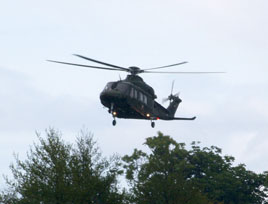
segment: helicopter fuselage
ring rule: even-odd
[[[110,113],[112,113],[114,117],[122,118],[141,119],[149,119],[153,112],[153,108],[154,101],[152,97],[148,94],[144,92],[134,85],[129,82],[123,81],[119,81],[115,82],[109,82],[101,93],[100,96],[101,102],[104,106],[108,108]]]
[[[100,97],[101,102],[104,106],[108,108],[109,113],[113,114],[113,117],[129,119],[140,119],[151,120],[151,121],[160,119],[165,120],[175,120],[174,115],[181,100],[178,97],[172,101],[167,109],[154,100],[156,96],[153,89],[148,85],[138,76],[129,75],[125,80],[123,80],[112,82],[107,83],[103,91],[101,92]]]

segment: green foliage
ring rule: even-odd
[[[261,203],[265,202],[265,196],[267,199],[267,194],[264,193],[265,190],[264,185],[264,176],[261,174],[257,174],[251,171],[246,170],[245,165],[241,164],[237,166],[233,166],[234,158],[229,156],[221,156],[221,149],[214,146],[210,148],[204,148],[202,149],[198,146],[192,145],[192,150],[189,151],[190,155],[189,160],[192,165],[193,165],[192,176],[195,181],[197,186],[199,186],[207,196],[211,200],[223,202],[229,204],[237,204],[241,203],[242,204]]]
[[[117,176],[121,174],[120,169],[119,158],[113,157],[109,160],[102,158],[99,150],[96,146],[90,134],[82,131],[76,142],[75,148],[63,142],[60,137],[60,133],[52,129],[47,131],[47,137],[44,139],[37,135],[41,144],[35,144],[30,150],[25,161],[21,161],[16,156],[16,164],[11,166],[14,180],[7,180],[9,189],[2,194],[1,198],[3,203],[32,203],[47,203],[51,204],[64,203],[122,203],[123,195],[118,193],[117,180]]]
[[[147,138],[145,144],[149,149],[149,153],[134,149],[132,155],[126,155],[121,159],[113,155],[110,159],[103,158],[91,135],[85,131],[81,131],[74,145],[66,144],[61,138],[61,134],[51,128],[44,139],[38,134],[39,144],[34,144],[28,153],[25,161],[19,160],[18,156],[15,156],[15,164],[11,165],[13,176],[12,180],[6,178],[7,189],[0,194],[0,203],[7,204],[55,204],[59,203],[64,204],[86,204],[90,203],[99,204],[117,204],[124,203],[147,204],[253,204],[265,204],[268,196],[268,171],[260,175],[246,169],[244,164],[234,165],[234,157],[228,156],[223,156],[220,148],[214,146],[201,148],[198,142],[193,142],[188,150],[183,143],[177,143],[174,139],[159,132],[157,136]],[[124,190],[121,192],[118,186],[118,177],[124,173],[129,185],[129,191]]]
[[[244,165],[233,166],[234,158],[230,156],[221,156],[221,149],[214,146],[207,148],[201,148],[197,143],[193,142],[190,150],[186,150],[184,143],[178,143],[168,136],[164,136],[160,131],[157,137],[147,138],[145,145],[150,148],[150,153],[146,153],[136,149],[131,156],[127,155],[123,157],[126,178],[129,182],[131,187],[132,197],[133,202],[142,204],[145,203],[165,203],[169,204],[178,203],[192,203],[199,204],[203,203],[250,204],[264,203],[268,195],[263,192],[268,189],[264,187],[265,183],[265,176],[261,174],[257,174],[246,170]],[[266,173],[266,182],[268,182],[268,177]]]
[[[125,163],[124,167],[126,171],[126,177],[130,183],[132,194],[133,192],[132,202],[143,204],[148,203],[163,204],[196,203],[208,203],[208,201],[198,188],[196,188],[192,180],[188,179],[191,172],[192,166],[186,159],[189,153],[184,148],[184,143],[178,143],[168,136],[164,136],[161,132],[158,137],[148,138],[145,143],[151,149],[151,154],[147,154],[139,150],[135,149],[133,154],[130,156],[124,156],[123,160]]]

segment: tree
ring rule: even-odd
[[[220,148],[214,146],[201,148],[198,143],[193,142],[188,150],[183,143],[177,143],[174,139],[159,132],[157,136],[147,138],[145,144],[149,149],[148,153],[135,149],[132,155],[125,155],[121,161],[119,157],[113,156],[109,159],[103,158],[90,133],[82,130],[74,145],[67,144],[61,138],[61,134],[53,129],[49,129],[44,139],[38,134],[39,143],[30,148],[25,161],[19,160],[18,156],[15,156],[15,164],[11,165],[13,179],[6,179],[8,188],[0,194],[0,203],[9,204],[42,204],[53,204],[62,203],[66,204],[105,203],[113,204],[128,203],[143,204],[147,203],[158,204],[250,204],[258,204],[267,203],[268,193],[268,172],[258,174],[247,170],[244,164],[234,165],[234,157],[228,156],[223,156]],[[118,186],[118,178],[122,173],[122,163],[126,178],[130,185],[129,192],[121,191]]]
[[[135,149],[132,155],[123,157],[126,178],[130,183],[132,195],[132,201],[139,204],[148,203],[157,203],[177,204],[182,203],[187,204],[196,203],[194,204],[209,203],[242,204],[253,203],[266,203],[267,194],[263,193],[268,189],[265,186],[265,175],[256,173],[246,170],[244,165],[233,166],[234,158],[229,156],[221,156],[221,149],[214,146],[210,147],[201,148],[197,143],[193,142],[190,150],[185,150],[185,143],[178,143],[169,136],[165,136],[159,131],[158,136],[147,138],[145,144],[150,149],[150,153],[146,153],[140,150]]]
[[[34,144],[33,148],[28,152],[26,161],[22,161],[16,156],[16,163],[11,166],[14,179],[12,180],[6,179],[8,187],[1,195],[1,202],[14,204],[27,203],[41,203],[48,204],[77,203],[81,204],[86,203],[123,203],[123,194],[119,193],[117,182],[117,178],[121,173],[119,159],[114,156],[109,160],[102,157],[98,148],[92,138],[92,135],[85,131],[81,131],[80,135],[77,139],[75,146],[64,143],[60,136],[61,134],[53,129],[47,130],[47,137],[44,139],[38,135],[40,144]]]
[[[131,186],[131,192],[133,193],[132,202],[141,204],[145,203],[164,204],[180,204],[178,203],[189,204],[208,203],[207,199],[195,185],[191,179],[191,174],[192,166],[187,159],[190,153],[184,148],[184,143],[178,143],[168,136],[165,136],[159,132],[157,137],[147,138],[145,143],[151,151],[151,155],[136,149],[131,156],[126,155],[122,158],[125,163],[124,167],[126,171],[126,178],[129,182]]]
[[[249,204],[266,203],[265,198],[267,198],[265,183],[265,178],[264,174],[257,174],[251,171],[247,171],[244,164],[240,164],[236,166],[233,165],[234,157],[221,155],[222,152],[220,148],[213,146],[209,148],[206,147],[201,149],[196,143],[192,143],[192,148],[189,152],[189,156],[188,160],[193,166],[191,175],[200,189],[203,189],[203,193],[205,193],[209,199],[227,204]]]

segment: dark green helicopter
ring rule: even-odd
[[[113,121],[112,123],[115,127],[116,123],[115,118],[136,119],[141,119],[150,120],[153,128],[155,127],[155,120],[193,120],[197,117],[186,118],[182,117],[174,117],[177,109],[179,105],[182,101],[177,94],[172,95],[174,83],[173,81],[172,86],[171,93],[165,101],[170,101],[169,107],[165,108],[156,101],[155,102],[156,96],[153,88],[144,82],[142,78],[138,76],[138,74],[145,73],[168,73],[172,74],[189,73],[195,73],[199,74],[208,73],[223,73],[221,72],[165,72],[151,71],[153,70],[165,68],[180,65],[187,63],[188,62],[182,62],[174,64],[163,66],[145,69],[140,69],[139,67],[133,66],[128,68],[115,65],[103,62],[90,58],[75,54],[75,56],[106,66],[106,67],[93,66],[89,65],[77,64],[51,60],[47,61],[64,64],[84,67],[98,69],[117,71],[121,71],[128,72],[126,79],[112,82],[108,82],[103,91],[101,92],[100,97],[101,102],[104,106],[108,108],[108,112],[113,115]]]

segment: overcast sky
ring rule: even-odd
[[[14,160],[13,153],[18,153],[22,160],[36,139],[35,130],[45,135],[45,129],[51,127],[58,129],[63,133],[63,139],[73,143],[77,134],[82,127],[91,131],[105,155],[116,153],[122,155],[131,153],[135,147],[144,149],[143,143],[147,137],[156,135],[157,130],[169,135],[179,142],[185,142],[188,146],[191,141],[200,141],[203,146],[215,145],[223,149],[223,153],[234,156],[237,163],[245,163],[248,169],[259,173],[268,170],[268,79],[268,13],[268,0],[262,0],[161,0],[75,0],[42,1],[26,0],[12,0],[0,2],[0,162],[0,174],[10,174],[9,165]],[[185,61],[190,63],[178,67],[168,68],[167,71],[224,71],[228,73],[219,75],[177,75],[143,74],[143,79],[155,89],[159,102],[170,93],[171,83],[175,80],[174,92],[180,92],[182,102],[176,114],[177,117],[188,117],[197,116],[196,121],[157,121],[154,130],[150,125],[150,121],[126,120],[117,119],[117,127],[112,127],[112,118],[100,103],[99,95],[107,82],[119,80],[119,73],[99,70],[95,70],[50,63],[45,60],[49,59],[72,62],[94,64],[72,56],[76,53],[114,64],[128,67],[133,65],[145,68],[160,66]],[[122,79],[127,75],[120,73]],[[1,176],[0,184],[4,182]]]

